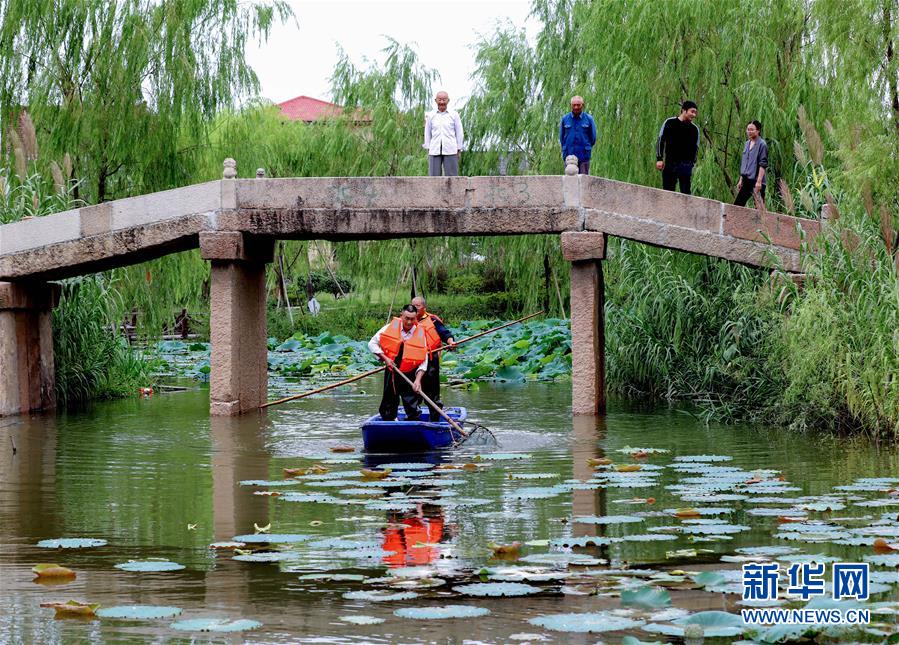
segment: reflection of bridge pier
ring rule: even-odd
[[[605,452],[599,447],[599,441],[605,437],[606,430],[604,417],[584,416],[574,416],[571,437],[573,465],[573,478],[582,481],[588,481],[594,476],[595,468],[588,463],[588,459],[603,457]],[[605,488],[593,490],[572,490],[572,516],[601,516],[607,514],[607,494]],[[573,523],[571,534],[575,537],[595,536],[600,535],[605,531],[605,525]]]
[[[253,495],[254,487],[240,485],[239,481],[255,479],[266,480],[271,478],[270,467],[270,456],[265,447],[265,427],[269,420],[262,414],[254,414],[238,417],[210,417],[210,432],[212,443],[211,464],[212,468],[214,537],[216,541],[229,540],[235,535],[254,532],[253,524],[268,525],[270,497]]]
[[[10,548],[23,536],[52,535],[59,532],[61,524],[56,493],[56,470],[57,448],[55,415],[42,415],[35,417],[22,416],[16,419],[0,419],[0,541]]]
[[[271,498],[252,494],[256,487],[240,486],[240,481],[254,479],[270,480],[270,455],[266,449],[264,428],[268,422],[263,414],[251,414],[238,417],[214,416],[210,417],[213,519],[214,541],[227,541],[239,534],[254,533],[254,523],[263,526],[269,523]],[[251,590],[254,583],[254,566],[230,561],[231,550],[218,554],[215,569],[206,573],[204,605],[209,608],[240,608],[252,605]]]

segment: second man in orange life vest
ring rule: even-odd
[[[408,420],[418,420],[420,416],[422,381],[428,365],[428,352],[424,331],[417,323],[417,310],[412,304],[404,306],[399,318],[395,318],[384,326],[373,336],[368,345],[369,349],[386,365],[383,394],[379,410],[382,419],[386,421],[396,421],[400,398]],[[401,371],[411,380],[415,380],[412,387],[394,373],[395,368]]]
[[[444,344],[449,345],[449,349],[455,349],[455,344],[452,332],[448,329],[440,318],[426,311],[426,303],[423,297],[419,296],[412,299],[411,304],[417,309],[418,327],[423,329],[428,347],[428,359],[427,368],[422,383],[422,390],[427,397],[442,407],[440,399],[440,385],[439,368],[440,354],[437,350]],[[437,419],[438,413],[434,410],[430,410],[430,419]]]

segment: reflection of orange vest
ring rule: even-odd
[[[410,372],[423,363],[427,356],[427,346],[424,333],[420,326],[416,327],[407,341],[402,341],[402,322],[400,318],[395,318],[380,335],[380,345],[384,354],[393,361],[398,355],[402,346],[403,356],[399,367],[402,372]]]
[[[440,318],[429,313],[426,313],[425,317],[418,321],[418,326],[423,329],[427,343],[428,351],[432,352],[442,346],[442,341],[437,331],[431,316],[443,324],[443,322]]]
[[[394,524],[385,530],[383,549],[393,553],[384,556],[384,563],[391,567],[404,566],[408,564],[426,565],[438,558],[439,550],[431,546],[415,546],[422,544],[437,544],[441,542],[443,531],[443,518],[423,518],[413,517],[403,519],[399,525]]]

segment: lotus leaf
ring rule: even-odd
[[[634,590],[621,592],[621,604],[625,606],[634,606],[646,609],[656,609],[667,606],[671,604],[671,598],[668,591],[654,587],[647,586]]]
[[[698,574],[691,576],[694,581],[697,584],[701,586],[712,586],[721,584],[726,580],[725,576],[720,573],[709,571],[705,571]]]
[[[55,602],[41,603],[41,607],[54,609],[57,617],[76,617],[90,617],[95,615],[100,605],[98,604],[83,603],[75,600],[69,600],[65,602]]]
[[[571,548],[572,547],[603,546],[622,541],[622,538],[615,537],[593,536],[585,536],[583,537],[574,537],[556,538],[549,541],[548,545],[555,547]]]
[[[720,611],[703,611],[687,617],[674,620],[672,625],[654,623],[641,627],[645,631],[679,637],[683,637],[685,628],[689,625],[700,625],[703,629],[703,633],[706,638],[719,638],[736,636],[742,633],[746,626],[743,621],[742,616]]]
[[[258,534],[250,534],[235,536],[232,540],[246,543],[277,544],[304,542],[310,540],[311,536],[295,534],[276,534],[260,533]]]
[[[235,555],[232,559],[236,561],[262,563],[281,562],[291,560],[298,560],[299,554],[295,553],[276,551],[261,552]]]
[[[59,548],[68,549],[91,548],[107,545],[107,541],[103,539],[87,538],[60,538],[58,539],[49,539],[38,542],[37,546],[43,548]]]
[[[899,567],[899,553],[888,553],[890,554],[867,555],[862,558],[866,561],[877,566],[894,567]]]
[[[530,585],[521,583],[507,582],[494,582],[492,583],[476,583],[454,587],[453,590],[464,595],[487,597],[516,596],[521,596],[539,593],[541,588]]]
[[[532,455],[525,453],[487,453],[478,455],[474,458],[477,460],[498,461],[525,459],[532,459]]]
[[[410,600],[418,597],[417,593],[412,591],[394,592],[383,590],[367,590],[365,591],[356,591],[344,593],[342,597],[349,600],[364,600],[378,602],[398,601],[405,600]]]
[[[645,622],[615,615],[609,612],[597,612],[593,613],[575,613],[538,616],[530,619],[528,623],[555,631],[585,633],[591,633],[617,631],[641,627]]]
[[[106,618],[128,620],[144,620],[168,618],[174,617],[182,613],[182,609],[177,607],[144,605],[128,605],[124,606],[117,606],[99,609],[96,613],[100,618]]]
[[[249,486],[264,487],[268,488],[272,487],[295,486],[302,484],[301,480],[293,479],[289,479],[285,480],[244,480],[239,482],[241,486]]]
[[[644,518],[636,516],[618,515],[611,515],[609,516],[581,516],[575,517],[573,521],[577,523],[596,524],[604,525],[611,524],[636,523],[644,521]]]
[[[39,564],[31,568],[32,572],[36,574],[37,579],[73,579],[77,577],[75,571],[57,564]]]
[[[174,562],[162,560],[141,560],[137,561],[134,560],[114,565],[118,569],[133,572],[162,572],[182,570],[185,569],[185,566]]]
[[[601,559],[592,557],[588,555],[575,553],[546,553],[542,554],[533,554],[520,558],[520,561],[539,564],[555,564],[567,566],[571,565],[582,566],[590,566],[604,563],[606,561]]]
[[[486,608],[461,605],[446,605],[444,606],[418,607],[401,608],[394,611],[394,615],[402,618],[421,619],[425,620],[434,619],[467,618],[481,617],[490,614],[490,610]]]
[[[662,541],[670,541],[678,539],[677,535],[669,534],[636,534],[632,535],[627,535],[620,538],[625,541],[639,542]]]
[[[505,498],[522,500],[531,499],[546,499],[554,497],[566,491],[566,488],[559,486],[553,486],[549,487],[524,487],[509,492],[505,494]]]
[[[351,624],[360,625],[376,625],[385,622],[385,619],[372,616],[362,615],[351,615],[349,616],[344,616],[340,617],[341,621]]]
[[[246,619],[231,620],[219,618],[197,618],[188,620],[179,621],[171,624],[170,628],[181,631],[194,631],[224,633],[228,633],[241,632],[256,629],[262,627],[262,622]]]

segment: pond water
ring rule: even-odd
[[[872,564],[872,627],[846,639],[880,642],[897,629],[899,556],[883,544],[899,544],[899,453],[864,442],[742,426],[707,426],[684,410],[613,401],[604,420],[571,419],[568,383],[482,384],[477,388],[445,391],[444,401],[469,408],[471,417],[493,429],[500,447],[470,446],[430,462],[411,463],[402,455],[373,458],[361,455],[360,422],[377,409],[381,381],[375,377],[331,393],[236,419],[209,418],[206,389],[98,404],[79,413],[0,419],[0,641],[22,643],[242,640],[260,642],[620,642],[629,636],[649,642],[673,637],[639,628],[651,624],[679,627],[670,621],[701,610],[739,611],[741,550],[769,546],[785,547],[777,557],[784,568],[807,554]],[[179,616],[137,621],[108,618],[58,619],[40,604],[74,599],[103,606],[148,605],[180,608]],[[206,618],[259,621],[261,626],[236,636],[174,629],[172,622]],[[30,568],[39,563],[58,563],[78,573],[68,584],[36,584]],[[406,615],[410,608],[462,606],[473,615],[431,621]],[[575,627],[595,633],[564,633],[537,616],[593,612],[594,618],[574,618]],[[37,542],[57,538],[97,538],[106,545],[79,549],[42,549]],[[184,566],[170,571],[134,572],[115,566],[155,558]],[[671,601],[649,595],[623,607],[621,593],[649,585],[667,587]],[[209,548],[211,544],[266,529],[242,548]],[[359,470],[380,468],[394,463],[387,479],[364,479]],[[285,481],[285,469],[308,469],[318,463],[318,471]],[[492,546],[517,543],[519,551],[496,558]],[[471,594],[527,592],[516,598]],[[353,453],[330,452],[337,444],[354,446]]]

